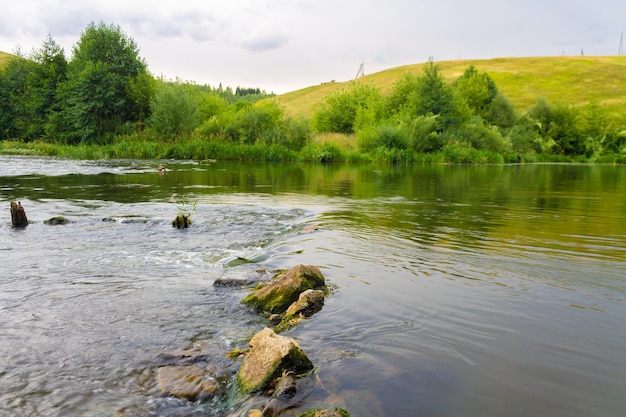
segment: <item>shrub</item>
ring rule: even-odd
[[[438,134],[439,124],[439,120],[438,116],[429,115],[427,116],[419,116],[410,120],[405,123],[410,148],[417,153],[428,153],[435,152],[441,149],[443,145],[442,137]]]
[[[363,152],[369,152],[378,148],[397,149],[406,149],[408,146],[408,136],[406,130],[401,127],[388,122],[380,125],[366,128],[356,134],[358,148]]]

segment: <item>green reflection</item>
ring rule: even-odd
[[[98,200],[132,203],[147,201],[170,201],[172,195],[193,197],[239,193],[268,194],[278,196],[282,194],[328,198],[329,203],[322,220],[334,223],[335,227],[367,228],[377,233],[390,233],[426,244],[473,246],[496,240],[523,248],[537,246],[534,242],[559,249],[593,247],[593,238],[615,239],[613,257],[624,258],[624,252],[617,249],[626,239],[626,166],[557,164],[472,166],[431,165],[406,167],[290,164],[182,163],[168,162],[165,175],[149,168],[143,172],[57,175],[53,176],[40,175],[15,177],[1,177],[3,199],[47,199]]]

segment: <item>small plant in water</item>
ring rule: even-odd
[[[192,224],[191,219],[192,214],[194,213],[197,207],[197,202],[194,202],[191,210],[188,210],[184,197],[179,204],[178,209],[178,214],[174,220],[173,219],[172,225],[177,228],[188,228]]]

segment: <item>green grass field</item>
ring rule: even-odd
[[[451,82],[463,73],[470,65],[474,65],[479,71],[487,72],[513,104],[518,112],[522,112],[539,98],[544,98],[551,104],[585,105],[594,99],[622,121],[626,121],[626,56],[578,56],[568,57],[501,58],[486,60],[465,60],[434,62],[440,67],[442,75]],[[325,83],[281,95],[277,98],[285,108],[286,114],[292,116],[302,115],[310,117],[327,95],[339,90],[348,88],[356,82],[377,86],[384,95],[390,93],[396,81],[407,73],[421,74],[424,63],[389,69],[362,77],[355,81]]]

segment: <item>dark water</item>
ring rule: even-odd
[[[169,170],[164,176],[156,173],[157,162],[131,161],[83,162],[23,157],[0,157],[0,202],[6,209],[0,228],[0,416],[115,416],[122,412],[159,416],[213,416],[228,412],[220,402],[193,403],[160,396],[154,380],[159,354],[202,344],[226,370],[238,366],[223,354],[263,327],[265,322],[238,304],[246,290],[213,288],[215,278],[242,277],[303,263],[318,265],[335,289],[320,312],[290,332],[317,366],[324,388],[318,385],[294,412],[325,404],[340,405],[358,416],[624,416],[626,402],[626,167],[574,165],[367,167],[288,165],[247,165],[161,161]],[[10,227],[10,200],[21,200],[32,223],[23,230]],[[170,227],[184,197],[188,210],[197,202],[192,228],[182,231]],[[47,226],[43,220],[62,214],[73,222],[63,226]],[[320,224],[316,232],[302,233],[303,225]],[[256,261],[241,264],[238,256]]]

